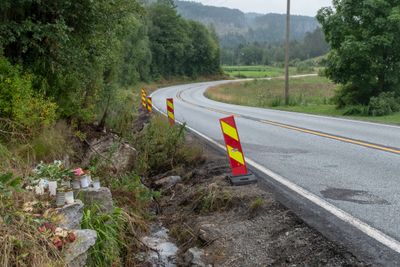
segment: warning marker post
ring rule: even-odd
[[[146,97],[147,99],[147,94],[145,90],[143,89],[141,89],[141,100],[143,108],[146,109],[147,107],[147,101]]]
[[[232,173],[230,177],[231,184],[238,186],[243,185],[252,184],[257,182],[257,178],[253,174],[248,171],[243,151],[240,140],[235,121],[234,116],[231,116],[226,118],[220,119],[220,123],[222,132],[224,137],[227,152],[231,167]]]
[[[147,109],[149,113],[152,113],[152,97],[147,97]]]
[[[167,113],[169,121],[169,122],[171,126],[175,124],[174,106],[173,98],[169,98],[166,100],[167,106]]]

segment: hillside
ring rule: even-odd
[[[175,1],[178,11],[183,17],[197,21],[214,27],[221,41],[222,47],[233,47],[239,44],[251,42],[274,43],[280,42],[283,40],[285,28],[285,14],[269,14],[245,13],[239,10],[222,7],[209,6],[198,3],[186,1]],[[312,32],[318,27],[318,23],[315,18],[306,16],[298,16],[294,15],[292,18],[292,24],[291,35],[294,40],[302,40],[307,32]]]

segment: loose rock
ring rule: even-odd
[[[70,244],[66,247],[65,256],[65,260],[68,267],[82,267],[86,265],[88,254],[88,250],[95,244],[97,237],[96,231],[92,230],[76,230],[74,232],[77,238],[74,242]]]
[[[185,266],[196,267],[206,267],[207,265],[203,262],[202,258],[204,255],[204,251],[196,247],[194,248],[190,248],[185,254],[184,258],[185,262]]]
[[[176,185],[178,183],[182,181],[182,178],[179,176],[170,176],[161,179],[155,182],[156,186],[159,187],[166,189],[169,189]]]
[[[85,166],[89,165],[90,161],[97,157],[98,160],[100,160],[99,167],[105,166],[106,167],[111,167],[116,174],[122,173],[126,172],[130,170],[134,164],[135,160],[137,156],[137,152],[135,148],[126,143],[122,142],[115,136],[111,135],[107,135],[102,137],[98,139],[95,139],[89,143],[90,148],[86,154],[83,164]]]
[[[201,224],[199,227],[199,238],[203,241],[209,244],[217,240],[221,237],[221,233],[218,230],[216,226],[217,225],[205,223],[207,224]]]
[[[160,225],[153,225],[151,231],[151,235],[143,238],[141,241],[154,251],[149,252],[147,256],[146,262],[149,266],[160,267],[158,266],[169,267],[176,267],[176,254],[178,250],[177,246],[169,241],[168,230]]]
[[[94,205],[98,206],[101,212],[107,213],[111,213],[114,209],[111,191],[108,188],[102,187],[101,188],[97,190],[93,188],[82,189],[78,191],[77,195],[83,202],[87,207]]]
[[[69,229],[81,229],[80,225],[83,217],[83,208],[84,206],[81,200],[76,200],[75,203],[59,208],[56,210],[57,214],[61,216],[59,224],[59,227]]]

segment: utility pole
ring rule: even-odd
[[[285,104],[288,105],[289,103],[289,55],[290,35],[290,0],[287,0],[287,8],[286,27],[286,39],[285,58]]]

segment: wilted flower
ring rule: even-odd
[[[84,174],[84,170],[83,172],[82,168],[78,168],[74,170],[74,175],[77,176],[82,176]]]

